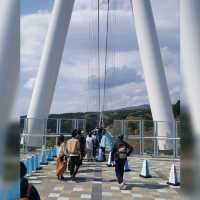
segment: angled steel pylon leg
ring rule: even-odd
[[[1,18],[0,25],[0,114],[1,112],[0,119],[0,130],[2,130],[2,127],[8,122],[9,116],[12,110],[12,106],[14,102],[15,93],[16,93],[19,76],[20,68],[20,5],[19,0],[14,1],[12,0],[0,0],[0,20]]]
[[[200,193],[200,130],[200,94],[199,90],[200,84],[200,0],[180,0],[180,19],[181,25],[180,29],[181,35],[181,66],[182,90],[181,109],[182,120],[181,122],[184,126],[181,130],[182,135],[181,152],[181,166],[182,174],[181,172],[182,187],[183,191],[190,194],[189,199],[199,199]],[[191,173],[188,180],[188,170]]]
[[[50,109],[54,92],[57,79],[62,58],[65,42],[66,37],[68,30],[75,0],[55,0],[54,6],[50,23],[46,39],[38,72],[29,108],[27,117],[30,118],[28,126],[29,126],[28,130],[29,134],[40,133],[44,134],[42,129],[46,130],[45,129],[45,118],[47,120]],[[29,142],[30,146],[41,145],[41,138],[30,138]]]
[[[10,138],[10,135],[14,133],[13,129],[8,129],[10,128],[15,100],[18,84],[20,68],[20,0],[0,0],[0,63],[0,161],[0,198],[9,199],[9,194],[5,191],[10,191],[8,188],[10,183],[16,181],[14,177],[12,177],[12,181],[9,181],[2,175],[8,172],[7,167],[9,162],[10,169],[14,169],[12,165],[16,166],[13,156],[18,156],[16,150],[14,151],[15,155],[13,155],[13,148],[15,148],[16,140],[18,137],[16,134],[16,138]],[[9,141],[8,140],[12,142],[11,148],[9,145],[9,155],[7,155],[8,146],[5,141]],[[1,184],[5,182],[5,185]],[[3,187],[6,185],[6,189]],[[13,170],[13,174],[15,173]]]
[[[158,136],[163,137],[173,137],[173,127],[174,119],[171,102],[166,79],[163,65],[161,55],[154,19],[152,10],[150,0],[132,0],[133,10],[134,15],[136,32],[140,54],[143,68],[146,85],[150,104],[153,118],[154,121],[157,121],[157,132]],[[168,150],[172,148],[172,145],[166,140],[158,140],[159,150]]]

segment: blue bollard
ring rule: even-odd
[[[27,159],[29,160],[29,167],[30,177],[32,174],[32,159],[31,158]]]
[[[53,155],[53,148],[50,148],[49,152],[48,153],[47,161],[53,161],[54,160]]]
[[[39,167],[39,158],[37,154],[35,156],[36,169],[37,171]]]
[[[27,177],[31,176],[31,171],[32,173],[31,166],[31,159],[29,158],[27,158],[24,163],[26,167],[27,172],[26,175]]]
[[[57,149],[54,145],[53,150],[53,157],[57,157]]]
[[[124,168],[124,171],[127,172],[131,171],[128,164],[128,160],[126,160]]]
[[[31,164],[32,172],[35,173],[36,172],[36,168],[35,155],[32,155],[31,160]]]
[[[39,171],[37,170],[42,170],[42,167],[40,165],[41,155],[36,155],[36,170]]]
[[[37,154],[35,156],[36,168],[37,172],[39,170],[41,170],[39,159],[39,155]]]
[[[46,156],[46,150],[42,150],[41,152],[40,159],[40,165],[48,165],[48,162]]]

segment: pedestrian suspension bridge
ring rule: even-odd
[[[49,114],[62,57],[65,41],[66,41],[74,4],[74,0],[55,0],[51,18],[33,92],[28,112],[26,117],[21,119],[21,158],[25,164],[28,170],[26,175],[31,183],[36,185],[43,199],[58,199],[62,200],[85,199],[99,200],[102,199],[154,199],[162,197],[162,199],[177,199],[179,191],[179,184],[180,130],[180,123],[173,117],[172,107],[159,46],[157,35],[151,4],[149,0],[131,0],[130,3],[131,16],[133,20],[136,32],[150,106],[153,120],[119,120],[113,119],[113,123],[107,127],[106,122],[104,118],[107,104],[111,96],[109,96],[111,90],[110,85],[114,78],[112,71],[117,70],[118,60],[117,47],[115,46],[112,55],[110,52],[112,45],[112,34],[116,34],[112,30],[112,23],[117,24],[117,14],[112,15],[120,8],[112,7],[111,0],[107,0],[107,5],[105,18],[104,37],[104,44],[102,45],[101,4],[99,0],[92,4],[96,9],[96,26],[91,19],[89,26],[89,39],[97,45],[95,61],[91,59],[88,68],[88,99],[95,95],[96,105],[95,112],[98,112],[98,119],[94,128],[104,127],[110,131],[114,141],[118,136],[123,134],[125,139],[134,147],[134,153],[127,162],[125,168],[127,185],[126,190],[121,191],[115,180],[114,168],[107,168],[109,160],[109,151],[106,155],[108,160],[104,162],[88,162],[84,161],[83,165],[80,169],[75,181],[70,180],[66,172],[66,182],[60,182],[56,179],[55,172],[55,168],[56,146],[59,135],[63,134],[67,141],[74,129],[82,129],[86,135],[88,128],[86,119],[48,118]],[[87,112],[93,111],[87,104]],[[170,181],[175,188],[167,186]],[[90,89],[94,83],[95,91]],[[102,47],[105,49],[102,55]],[[95,81],[90,77],[96,77]],[[94,65],[95,69],[90,66]],[[114,65],[113,69],[109,68]],[[152,177],[147,179],[144,177]]]

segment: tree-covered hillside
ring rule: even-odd
[[[130,108],[125,108],[117,110],[112,110],[104,112],[104,122],[106,126],[108,126],[112,125],[114,120],[152,120],[152,117],[150,107],[149,105],[141,105],[143,106],[139,106]],[[57,114],[53,114],[49,115],[49,118],[57,118],[76,119],[85,119],[87,123],[87,129],[90,129],[95,128],[96,124],[97,125],[99,118],[99,113],[95,112],[88,112],[84,113],[69,113]],[[173,109],[174,115],[177,120],[179,119],[180,111],[180,101],[177,101],[177,103],[173,105]]]

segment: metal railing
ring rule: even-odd
[[[116,138],[119,134],[123,134],[127,141],[133,145],[135,153],[142,155],[147,154],[156,157],[169,157],[178,158],[180,155],[180,121],[170,122],[172,123],[166,122],[157,121],[139,120],[115,120],[113,126],[113,134]]]
[[[45,133],[62,134],[68,133],[69,134],[75,129],[80,129],[78,128],[85,130],[86,126],[86,122],[85,119],[76,119],[58,118],[54,118],[42,119],[36,118],[38,119],[32,118],[21,118],[20,120],[21,132],[25,132],[25,133],[29,132],[30,125],[33,123],[34,123],[34,129],[40,132],[41,133]]]
[[[180,122],[178,121],[170,123],[168,122],[162,122],[146,120],[114,120],[110,130],[114,138],[114,139],[119,135],[123,134],[125,138],[134,148],[134,153],[141,155],[150,155],[156,157],[169,157],[178,158],[180,155]],[[21,124],[22,132],[21,136],[23,149],[27,151],[27,146],[31,143],[28,141],[34,142],[36,139],[39,148],[43,145],[47,146],[57,145],[57,140],[60,134],[63,134],[67,139],[71,134],[74,129],[79,129],[86,130],[86,123],[87,123],[85,119],[64,119],[50,118],[45,120],[43,119],[29,119],[25,118],[27,119],[22,119]]]
[[[21,134],[21,145],[24,152],[28,152],[28,146],[40,147],[43,145],[48,147],[49,146],[56,145],[58,137],[62,134],[66,137],[69,137],[74,129],[80,129],[85,130],[86,128],[86,123],[85,119],[76,119],[56,118],[41,119],[29,118],[21,118],[20,120]]]

